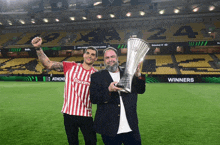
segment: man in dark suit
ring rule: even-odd
[[[141,145],[141,140],[138,126],[137,107],[137,94],[143,94],[145,91],[145,77],[140,75],[139,69],[140,65],[139,65],[135,74],[132,81],[132,86],[131,93],[126,93],[122,92],[120,88],[116,87],[115,84],[119,81],[122,76],[124,71],[119,67],[118,60],[117,51],[114,47],[110,47],[104,50],[104,62],[106,69],[97,72],[91,75],[90,94],[90,98],[92,103],[97,105],[97,109],[94,124],[95,131],[100,134],[101,134],[103,142],[107,145],[121,145],[122,143],[125,145]]]

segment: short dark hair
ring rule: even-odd
[[[85,51],[86,53],[88,49],[95,50],[96,52],[96,57],[98,57],[98,50],[94,47],[91,46],[85,49]]]
[[[106,54],[104,53],[108,50],[113,50],[116,54],[118,57],[117,51],[118,50],[113,47],[109,47],[103,50],[103,54]]]

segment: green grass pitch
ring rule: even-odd
[[[154,84],[146,84],[146,93],[138,96],[138,107],[139,127],[143,145],[220,145],[220,84],[178,84],[156,83]],[[63,98],[64,82],[0,82],[0,145],[67,145],[67,139],[64,128],[61,110],[63,102]],[[97,135],[97,145],[103,145],[100,135]],[[83,137],[80,131],[79,135],[80,145],[84,145]],[[93,105],[93,116],[95,115],[96,105]]]

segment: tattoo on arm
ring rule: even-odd
[[[51,63],[52,63],[51,69],[61,72],[63,71],[63,63],[61,62],[56,62],[52,61]]]
[[[50,60],[43,51],[41,48],[40,50],[35,51],[37,52],[38,60],[39,58],[40,62],[45,66],[43,67],[46,67],[47,69],[54,70],[61,72],[63,71],[63,63],[61,62],[50,61]]]
[[[40,50],[35,51],[37,52],[37,54],[38,58],[43,65],[47,68],[51,67],[50,66],[51,61],[49,59],[43,51],[41,48]]]

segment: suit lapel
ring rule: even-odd
[[[113,80],[108,71],[107,70],[103,70],[103,74],[106,82],[108,83],[106,84],[111,84],[109,83],[113,82]]]
[[[120,75],[120,79],[121,79],[124,73],[124,72],[119,66]]]

